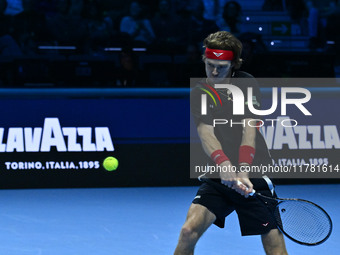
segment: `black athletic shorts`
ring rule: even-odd
[[[263,201],[258,198],[250,196],[246,198],[235,191],[221,184],[220,184],[225,192],[222,193],[220,189],[218,190],[207,183],[203,183],[200,187],[193,201],[194,204],[199,204],[205,207],[216,216],[216,220],[214,224],[221,228],[224,228],[225,222],[225,217],[226,217],[235,210],[238,216],[241,230],[242,236],[251,235],[259,235],[267,233],[272,229],[277,228],[275,221],[270,211],[275,209],[277,202],[273,200]],[[255,190],[266,196],[276,196],[276,194],[272,195],[267,183],[262,177],[258,179],[251,179]]]

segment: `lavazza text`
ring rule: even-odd
[[[114,151],[114,148],[109,129],[108,127],[61,127],[60,123],[58,118],[45,118],[43,127],[11,127],[7,130],[0,126],[0,153],[23,152],[50,152],[52,148],[59,152],[87,152]]]

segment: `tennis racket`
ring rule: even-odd
[[[294,242],[304,245],[313,246],[318,245],[326,241],[332,233],[332,221],[329,215],[322,207],[312,202],[306,200],[294,198],[275,198],[262,195],[254,190],[254,191],[248,195],[256,197],[265,203],[266,200],[275,200],[277,203],[276,207],[273,211],[268,208],[273,215],[279,230],[286,236]],[[227,187],[202,175],[199,178],[200,181],[205,182],[213,186],[221,192],[224,192]]]

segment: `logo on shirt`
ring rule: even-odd
[[[217,103],[215,98],[216,96],[222,107],[222,102],[220,97],[217,92],[212,86],[205,84],[203,85],[207,88],[199,88],[206,93],[201,95],[201,111],[202,115],[206,115],[207,113],[207,106],[206,108],[207,102],[207,94],[209,95],[213,101],[216,107],[217,105]]]

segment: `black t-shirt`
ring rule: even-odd
[[[190,95],[191,111],[197,126],[202,122],[209,125],[214,125],[214,120],[219,119],[219,123],[228,122],[225,124],[216,124],[214,128],[215,135],[221,144],[224,152],[229,158],[233,165],[238,165],[238,159],[239,149],[242,139],[243,127],[249,123],[241,121],[245,119],[261,119],[260,117],[252,113],[248,108],[248,88],[253,88],[253,92],[252,99],[253,105],[256,109],[260,109],[261,105],[261,94],[256,79],[248,73],[240,71],[236,71],[231,79],[228,83],[236,86],[243,91],[244,99],[244,114],[240,115],[233,115],[233,94],[226,89],[212,89],[213,86],[208,85],[205,79],[200,81],[192,90]],[[264,139],[261,133],[257,130],[255,145],[256,151],[253,164],[267,164],[271,163],[270,156]],[[207,102],[206,111],[206,115],[202,115],[201,110],[201,95],[206,93]],[[255,126],[257,122],[253,121],[249,124]],[[214,93],[217,92],[218,96]]]

